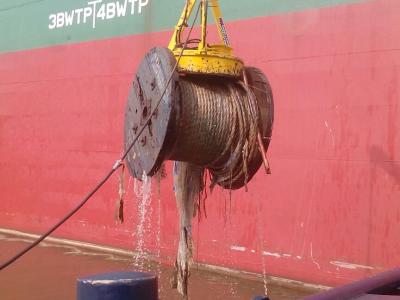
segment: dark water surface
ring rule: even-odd
[[[71,300],[75,299],[76,278],[103,272],[134,270],[133,260],[128,257],[109,254],[68,246],[43,243],[14,264],[0,272],[0,300]],[[234,299],[251,299],[256,295],[262,294],[264,289],[262,282],[232,277],[204,271],[194,270],[190,279],[190,299],[195,300]],[[181,299],[178,293],[170,288],[169,281],[173,269],[153,263],[146,262],[146,268],[160,275],[160,299]],[[2,262],[27,245],[28,239],[11,237],[0,234],[0,261]],[[269,285],[270,299],[275,300],[282,300],[297,299],[310,293],[303,290],[295,290]]]

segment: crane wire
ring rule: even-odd
[[[38,238],[32,243],[9,259],[7,261],[0,265],[0,271],[2,271],[38,245],[45,239],[49,236],[69,219],[83,207],[88,201],[108,180],[114,173],[117,170],[122,166],[124,161],[131,150],[157,110],[172,79],[173,75],[177,69],[179,63],[185,49],[188,43],[193,29],[199,14],[200,8],[200,4],[197,9],[196,15],[193,21],[185,42],[181,50],[173,69],[160,97],[154,108],[151,112],[138,132],[138,133],[132,142],[119,159],[115,163],[111,169],[103,178],[84,198],[81,202],[58,222],[54,225],[47,231]],[[186,23],[186,20],[183,21]]]

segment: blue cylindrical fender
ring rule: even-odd
[[[149,273],[129,272],[116,272],[114,273],[109,273],[99,274],[78,279],[77,282],[77,300],[129,300],[158,300],[158,292],[157,277],[154,275]]]

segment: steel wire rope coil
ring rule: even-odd
[[[259,111],[255,96],[251,90],[238,81],[224,79],[216,77],[204,76],[187,76],[181,77],[178,85],[180,89],[179,106],[179,111],[176,115],[175,126],[175,140],[169,159],[190,162],[207,168],[212,175],[213,183],[226,188],[236,189],[245,185],[254,175],[262,163],[257,143]]]
[[[205,167],[211,172],[214,183],[227,188],[240,188],[248,182],[258,169],[259,165],[257,166],[252,162],[257,159],[259,155],[257,143],[258,123],[258,108],[251,90],[245,88],[240,82],[217,78],[190,76],[181,78],[179,82],[180,94],[180,113],[176,115],[175,135],[176,139],[169,158],[173,160],[186,161]]]

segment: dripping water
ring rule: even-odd
[[[232,191],[233,190],[229,189],[229,199],[228,197],[229,203],[229,207],[228,209],[227,199],[226,199],[224,191],[223,190],[224,202],[225,202],[224,207],[224,228],[225,244],[229,246],[227,248],[228,254],[227,256],[230,263],[233,261],[232,250],[230,247],[233,243],[232,231],[233,227],[231,216],[232,202]],[[236,286],[235,282],[231,281],[229,283],[229,291],[232,298],[233,299],[237,299],[238,295]]]
[[[264,293],[268,298],[268,280],[266,270],[266,264],[264,252],[264,224],[263,219],[261,197],[257,197],[257,218],[258,236],[260,252],[262,267],[263,285],[264,289]]]
[[[146,246],[146,238],[151,236],[151,216],[152,212],[151,205],[151,177],[149,177],[143,172],[142,182],[135,179],[134,182],[134,191],[136,196],[139,201],[138,206],[138,221],[136,229],[136,245],[134,259],[134,266],[140,271],[146,271],[148,266],[145,266],[146,258],[149,251]]]
[[[163,164],[156,176],[157,184],[157,218],[156,239],[156,244],[157,266],[157,274],[158,278],[162,278],[162,272],[161,251],[161,181],[163,178],[164,174],[163,174],[165,166]],[[158,290],[160,296],[161,295],[163,291],[163,281],[160,280],[160,282],[158,286]]]

